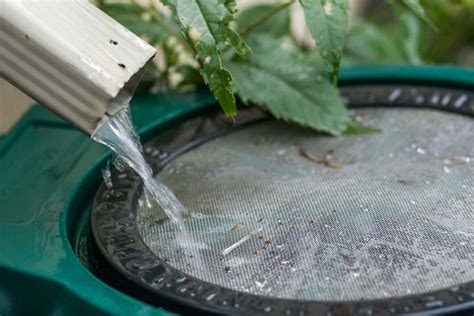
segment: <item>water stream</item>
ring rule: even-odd
[[[182,205],[169,188],[159,182],[153,177],[153,173],[151,167],[147,163],[143,155],[143,150],[138,136],[132,124],[129,107],[125,106],[113,116],[102,124],[91,136],[92,139],[109,147],[115,154],[119,164],[124,163],[133,169],[140,177],[144,183],[145,187],[158,203],[172,222],[182,227],[183,218],[187,213],[186,208]],[[104,175],[108,174],[105,171]]]

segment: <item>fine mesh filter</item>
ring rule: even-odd
[[[278,298],[327,301],[365,300],[422,293],[474,281],[474,150],[472,143],[474,124],[470,117],[438,111],[395,108],[358,109],[356,114],[367,124],[381,127],[381,133],[334,137],[321,136],[310,131],[275,121],[259,122],[210,141],[176,158],[157,174],[157,178],[171,188],[179,199],[193,214],[185,223],[185,230],[181,231],[169,222],[160,208],[144,197],[140,198],[137,216],[139,233],[149,249],[177,269],[204,281],[244,292]],[[249,233],[259,230],[248,240],[225,256],[221,252]],[[308,158],[324,158],[329,152],[331,163],[318,163]]]

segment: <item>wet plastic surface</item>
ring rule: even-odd
[[[164,314],[164,310],[147,304],[124,294],[107,285],[92,274],[76,255],[79,246],[77,237],[86,225],[90,203],[102,179],[100,171],[106,160],[104,149],[44,109],[35,107],[23,118],[11,132],[0,141],[0,314],[10,315],[34,313],[39,314],[65,313],[122,314]],[[142,139],[147,140],[158,130],[174,125],[179,120],[202,110],[214,102],[208,93],[194,93],[185,95],[163,95],[138,97],[131,102],[135,124],[139,126]],[[349,69],[342,73],[341,83],[380,82],[406,79],[413,82],[459,85],[465,87],[474,87],[474,72],[455,68],[421,67],[371,67]]]
[[[163,310],[140,302],[110,287],[98,279],[84,266],[76,255],[76,237],[87,223],[89,203],[102,179],[99,171],[109,154],[105,149],[43,108],[36,106],[31,109],[8,135],[0,141],[0,172],[1,176],[0,203],[0,315],[13,315],[34,313],[48,315],[55,313],[132,314],[138,312],[145,314],[164,314]],[[194,111],[211,104],[212,100],[207,93],[192,93],[194,94],[138,97],[132,103],[135,124],[139,127],[143,138],[154,128],[168,124],[178,117],[189,115]]]

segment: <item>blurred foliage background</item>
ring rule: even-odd
[[[474,68],[474,0],[420,0],[426,14],[434,26],[430,26],[401,4],[399,0],[356,0],[350,2],[349,25],[342,60],[342,66],[375,64],[449,64]],[[157,0],[97,0],[98,6],[120,22],[158,47],[160,52],[154,65],[148,69],[139,91],[166,91],[170,89],[185,90],[203,84],[191,55],[185,53],[182,48],[188,44],[167,40],[166,34],[179,34],[179,28],[169,16],[170,11]],[[260,31],[275,34],[289,32],[294,42],[308,52],[308,57],[318,61],[311,51],[317,49],[306,27],[301,7],[293,3],[289,10],[279,12],[266,22],[259,26]],[[277,0],[237,0],[237,25],[246,25],[273,6],[286,2]],[[172,27],[163,30],[164,21]]]
[[[474,67],[474,0],[420,0],[427,16],[435,26],[436,30],[401,4],[402,0],[350,0],[349,25],[342,60],[342,66],[373,64],[448,64],[466,67]],[[171,16],[170,10],[157,0],[90,0],[110,15],[158,48],[159,52],[153,64],[148,69],[136,93],[167,91],[171,90],[186,91],[204,85],[191,49],[182,36],[179,27]],[[290,7],[275,14],[267,21],[258,26],[256,30],[274,36],[285,34],[287,45],[296,47],[305,53],[306,58],[312,63],[322,63],[311,35],[304,22],[303,8],[294,2]],[[33,103],[30,99],[5,81],[0,79],[0,93],[3,99],[0,105],[0,135],[6,133],[28,108]],[[237,0],[237,8],[236,21],[232,22],[236,29],[243,27],[272,8],[290,0]]]
[[[385,1],[365,1],[359,15],[353,17],[347,36],[345,54],[342,62],[347,65],[356,64],[405,63],[415,64],[428,63],[438,63],[460,65],[474,68],[474,0],[425,0],[421,2],[428,16],[435,26],[435,30],[427,24],[415,17],[413,13],[405,11],[397,11]]]

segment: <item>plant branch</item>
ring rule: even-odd
[[[293,3],[294,3],[295,0],[291,0],[291,1],[284,3],[273,8],[263,15],[258,18],[254,21],[241,30],[240,34],[242,37],[246,35],[251,31],[263,23],[272,16],[282,10],[286,8]]]

